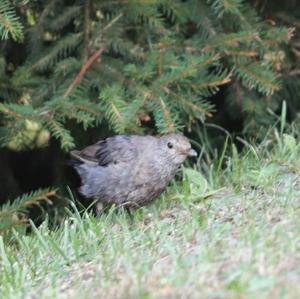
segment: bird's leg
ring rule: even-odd
[[[95,207],[96,211],[96,217],[100,217],[104,211],[105,207],[103,203],[99,201],[98,200]]]
[[[132,223],[133,221],[133,213],[132,215],[131,210],[129,206],[125,206],[125,209],[128,214],[131,221]]]
[[[120,206],[123,210],[124,212],[125,210],[130,219],[131,223],[133,223],[133,215],[131,211],[132,206],[132,202],[126,201],[128,202],[123,202]]]

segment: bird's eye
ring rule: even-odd
[[[173,144],[170,142],[168,142],[167,145],[169,149],[172,149],[173,148]]]

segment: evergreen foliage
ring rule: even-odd
[[[22,40],[23,38],[23,27],[20,21],[19,22],[19,18],[16,14],[12,5],[9,0],[2,0],[0,3],[0,35],[1,39],[6,39],[10,36],[15,40]]]
[[[56,190],[44,189],[42,190],[38,190],[27,194],[23,194],[23,195],[8,203],[3,205],[0,210],[0,236],[7,230],[17,226],[21,226],[29,223],[27,218],[26,213],[30,207],[34,206],[41,206],[42,203],[45,202],[51,203],[51,198],[56,195]]]
[[[266,17],[272,12],[272,22],[276,22],[278,24],[282,24],[286,26],[295,28],[295,34],[291,42],[286,45],[285,50],[285,57],[286,55],[285,63],[281,71],[283,80],[282,78],[283,85],[280,91],[276,95],[277,98],[286,100],[291,119],[295,118],[296,114],[299,110],[300,106],[299,98],[300,86],[300,38],[299,34],[300,24],[299,20],[300,18],[300,9],[298,1],[291,0],[282,2],[278,0],[273,1],[268,1],[264,3],[258,3],[257,9]]]
[[[16,150],[45,146],[50,138],[49,134],[60,141],[62,149],[69,150],[76,145],[72,131],[74,121],[82,125],[83,129],[102,124],[108,124],[115,133],[144,133],[154,122],[156,132],[162,133],[186,129],[193,130],[193,124],[204,121],[214,115],[215,108],[209,100],[225,87],[224,102],[232,115],[245,115],[245,127],[249,128],[256,124],[253,120],[267,123],[267,108],[274,110],[282,100],[278,95],[282,82],[285,54],[282,46],[290,41],[294,31],[289,27],[280,27],[260,18],[253,6],[242,0],[196,0],[102,1],[96,0],[56,1],[15,1],[15,7],[7,0],[0,3],[0,34],[3,40],[9,37],[22,43],[22,61],[15,60],[11,53],[11,43],[3,42],[0,59],[1,145]]]

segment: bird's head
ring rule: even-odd
[[[197,156],[197,152],[193,149],[192,148],[190,143],[188,139],[184,136],[180,134],[169,134],[161,137],[160,138],[160,143],[163,151],[165,155],[169,157],[171,161],[175,164],[179,164],[183,163],[186,158],[189,157],[195,157]]]

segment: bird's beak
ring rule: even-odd
[[[197,157],[197,153],[194,149],[190,149],[187,153],[187,156],[192,157]]]

